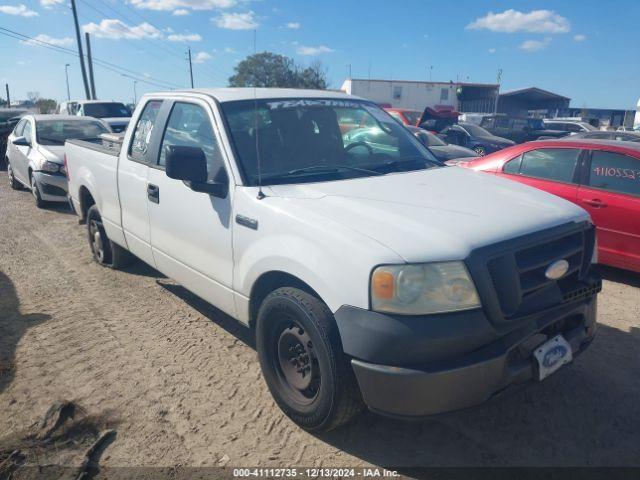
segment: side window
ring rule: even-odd
[[[490,130],[494,128],[495,126],[495,118],[492,117],[482,118],[481,125],[482,127]]]
[[[588,183],[592,187],[614,192],[633,195],[640,196],[640,159],[635,158],[622,154],[603,151],[593,151]]]
[[[27,121],[26,119],[21,119],[18,123],[14,129],[13,134],[16,136],[22,136],[24,129],[25,125]]]
[[[162,100],[152,100],[147,103],[136,125],[129,150],[129,154],[132,160],[140,162],[148,162],[147,153],[151,140],[153,128],[159,111],[162,104]]]
[[[440,101],[447,101],[449,98],[449,89],[447,88],[442,88],[440,94]]]
[[[508,162],[504,164],[503,168],[503,172],[507,174],[517,175],[520,171],[521,162],[522,158],[522,155],[521,155],[517,157],[508,161]]]
[[[219,175],[224,173],[222,156],[209,119],[205,110],[200,106],[195,104],[176,102],[171,111],[161,145],[159,160],[159,166],[165,166],[165,148],[171,145],[197,147],[202,148],[207,160],[208,181],[220,180]]]
[[[528,176],[566,183],[572,183],[574,178],[574,174],[581,150],[573,148],[559,149],[548,148],[529,151],[523,154],[521,162],[520,174]]]
[[[569,123],[570,124],[566,124],[566,130],[570,132],[580,132],[582,131],[582,127],[580,125]]]
[[[22,133],[22,137],[23,135],[27,141],[32,142],[33,138],[32,131],[32,126],[30,121],[26,120],[25,122],[24,129]]]

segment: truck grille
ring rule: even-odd
[[[585,223],[581,225],[567,225],[493,246],[473,253],[469,260],[469,264],[472,275],[484,277],[491,286],[478,289],[485,305],[498,320],[511,320],[564,302],[573,301],[593,293],[585,290],[582,281],[588,273],[595,244],[595,232],[593,226]],[[559,280],[548,279],[545,275],[547,268],[557,260],[566,260],[569,265],[567,273]]]

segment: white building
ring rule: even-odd
[[[452,109],[463,112],[493,113],[499,88],[498,84],[486,84],[438,82],[404,81],[403,80],[355,79],[348,78],[343,82],[341,90],[349,94],[355,95],[366,98],[381,105],[422,111],[426,107],[438,109]]]

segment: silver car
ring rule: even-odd
[[[53,115],[26,115],[18,123],[8,138],[6,155],[8,179],[12,188],[17,190],[24,186],[32,191],[37,207],[42,208],[48,202],[67,202],[67,182],[64,164],[64,144],[67,139],[96,139],[100,134],[110,132],[109,127],[102,121],[94,118]]]

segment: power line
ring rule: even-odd
[[[139,38],[148,44],[178,58],[184,62],[184,53],[176,47],[171,47],[147,38]],[[214,71],[208,66],[200,64],[199,71],[211,79],[216,82],[220,81],[226,83],[226,78],[218,72]],[[129,23],[133,26],[137,21],[113,7],[103,0],[97,0],[106,8],[112,12],[121,19]],[[107,19],[110,15],[91,4],[86,0],[79,0],[84,4]],[[132,10],[135,14],[158,31],[163,31],[163,29],[150,21],[136,10]],[[154,51],[144,50],[163,61],[165,59],[152,52]],[[129,43],[134,44],[129,39],[123,39]]]
[[[105,69],[115,72],[129,78],[137,80],[143,83],[167,89],[176,88],[185,88],[184,86],[154,79],[153,77],[149,77],[134,71],[94,57],[93,60],[95,64],[100,66]],[[6,28],[0,27],[0,34],[25,42],[25,38],[30,45],[45,48],[79,58],[80,56],[76,51],[25,35]],[[128,73],[122,73],[123,71]]]

